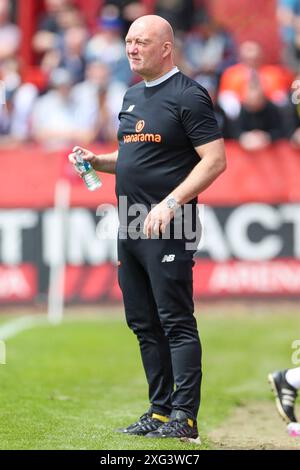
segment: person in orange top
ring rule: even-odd
[[[289,69],[277,64],[264,64],[263,59],[263,52],[261,47],[257,42],[247,41],[240,45],[240,63],[239,63],[228,68],[221,77],[219,97],[219,101],[225,111],[230,117],[235,118],[238,114],[240,110],[240,105],[243,101],[250,82],[254,77],[259,81],[265,96],[274,103],[280,105],[285,103],[288,98],[289,91],[293,78],[293,74]]]

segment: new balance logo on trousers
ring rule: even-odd
[[[164,255],[163,260],[162,258],[162,263],[167,262],[173,262],[175,259],[175,254],[171,254],[169,255]]]

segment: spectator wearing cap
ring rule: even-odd
[[[95,60],[101,61],[110,67],[113,79],[120,81],[128,85],[132,82],[132,73],[130,69],[126,55],[125,45],[122,36],[122,22],[119,15],[119,11],[113,4],[104,8],[101,16],[98,21],[98,30],[94,36],[90,40],[87,45],[85,53],[85,57],[88,62]]]
[[[79,141],[89,143],[92,141],[94,133],[90,126],[90,121],[88,121],[82,116],[80,108],[72,97],[72,77],[69,71],[62,68],[58,68],[51,73],[50,80],[51,90],[43,96],[39,97],[34,108],[32,119],[32,136],[35,141],[44,145],[49,148],[54,149],[61,148],[72,145]]]

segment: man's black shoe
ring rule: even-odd
[[[150,413],[148,412],[142,415],[138,421],[132,424],[125,428],[118,429],[117,432],[133,435],[137,435],[144,436],[150,432],[155,431],[165,423],[170,420],[169,418],[155,413]]]
[[[295,401],[297,397],[297,390],[287,382],[285,378],[286,370],[282,371],[278,371],[268,374],[268,380],[274,393],[276,402],[277,409],[281,417],[288,423],[293,422],[297,422],[295,414]]]
[[[187,441],[198,444],[201,444],[200,438],[198,433],[197,424],[195,420],[189,419],[185,412],[178,410],[180,411],[173,412],[169,421],[158,428],[158,429],[148,433],[145,437],[154,438],[178,438],[182,440]]]

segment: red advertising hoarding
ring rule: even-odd
[[[2,150],[0,180],[0,302],[29,302],[46,299],[51,265],[58,256],[57,241],[59,229],[53,207],[56,182],[65,177],[71,184],[71,205],[67,217],[69,238],[64,250],[66,264],[65,297],[68,302],[120,301],[121,297],[117,282],[117,264],[116,243],[117,223],[116,200],[114,192],[114,177],[110,175],[100,175],[103,183],[102,189],[93,193],[87,191],[81,179],[73,173],[67,161],[68,151],[49,153],[36,146],[30,146],[23,149]],[[281,142],[264,151],[249,153],[243,151],[236,142],[227,142],[228,170],[206,191],[200,197],[198,201],[205,204],[204,217],[204,239],[198,249],[194,271],[194,297],[216,297],[265,296],[300,296],[300,151],[293,149],[285,142]],[[108,210],[114,230],[113,238],[106,240],[101,237],[101,221],[96,212],[97,206],[111,203]],[[112,147],[93,149],[99,152],[110,152]]]

